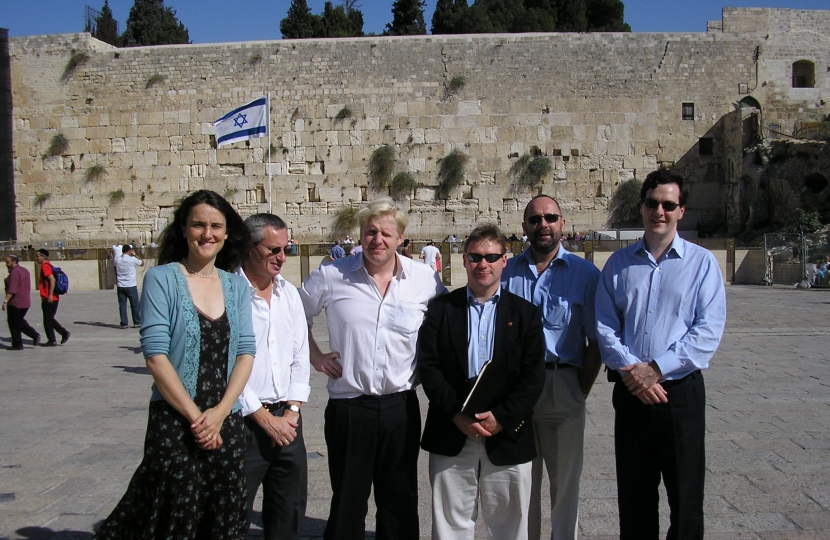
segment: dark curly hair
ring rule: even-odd
[[[180,261],[188,255],[188,246],[183,232],[192,209],[199,204],[206,204],[220,211],[226,219],[226,229],[228,236],[223,247],[216,257],[215,266],[220,269],[231,272],[235,270],[245,260],[250,249],[250,234],[243,220],[233,207],[221,196],[215,192],[207,190],[199,190],[183,199],[174,213],[173,221],[168,225],[160,236],[158,261],[159,265]]]

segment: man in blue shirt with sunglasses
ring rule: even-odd
[[[565,220],[556,199],[540,194],[531,200],[525,209],[522,226],[531,246],[509,261],[502,277],[502,287],[540,307],[546,348],[545,355],[546,379],[542,394],[534,409],[533,423],[535,432],[537,455],[532,464],[532,488],[528,526],[529,540],[539,540],[541,533],[541,491],[543,467],[547,470],[550,482],[551,518],[551,540],[575,540],[577,529],[580,479],[583,465],[583,448],[586,411],[585,402],[598,373],[601,363],[596,338],[596,323],[594,314],[595,294],[600,273],[592,263],[570,253],[560,242],[565,230]]]
[[[688,195],[681,176],[662,169],[647,175],[641,190],[641,210],[644,226],[643,240],[612,254],[604,267],[596,296],[597,336],[604,362],[609,368],[609,380],[614,382],[613,401],[615,412],[615,447],[621,540],[657,539],[659,532],[658,490],[661,479],[666,487],[670,509],[669,539],[702,540],[704,532],[703,506],[705,466],[705,390],[702,373],[719,345],[726,318],[724,283],[718,263],[709,251],[682,239],[677,233],[678,222],[684,216]]]

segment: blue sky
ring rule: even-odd
[[[290,0],[165,0],[165,4],[176,10],[179,18],[189,30],[192,43],[204,43],[279,39],[279,21],[286,15]],[[718,0],[625,0],[625,19],[635,32],[705,32],[707,20],[720,20],[722,7],[774,7],[798,9],[830,9],[830,0],[727,0],[725,4]],[[33,35],[83,31],[85,4],[99,10],[104,0],[0,0],[0,28],[8,28],[11,36]],[[364,14],[364,32],[381,33],[385,25],[391,21],[391,0],[360,0],[359,5]],[[133,0],[110,0],[109,4],[122,31]],[[306,0],[314,13],[321,13],[324,0]],[[426,19],[429,27],[436,0],[427,0]]]

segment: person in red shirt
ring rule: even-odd
[[[40,276],[38,282],[38,287],[41,299],[41,303],[43,315],[43,323],[47,341],[43,346],[56,346],[57,344],[55,332],[61,335],[61,339],[60,344],[65,344],[68,340],[70,336],[70,332],[54,319],[58,308],[59,298],[54,292],[56,281],[51,263],[49,261],[49,252],[45,249],[39,249],[35,259],[40,266]]]
[[[19,259],[16,255],[10,254],[5,257],[5,261],[9,274],[5,279],[5,294],[1,310],[7,311],[8,319],[8,324],[12,339],[10,350],[23,350],[22,335],[24,334],[33,339],[33,345],[37,347],[41,336],[29,324],[24,318],[31,305],[30,293],[31,289],[30,273],[27,269],[19,265]]]

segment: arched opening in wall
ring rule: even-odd
[[[754,108],[760,111],[762,108],[760,102],[755,98],[751,96],[746,96],[738,102],[742,108]]]
[[[808,60],[800,60],[792,63],[792,88],[813,88],[815,85],[815,64]]]

